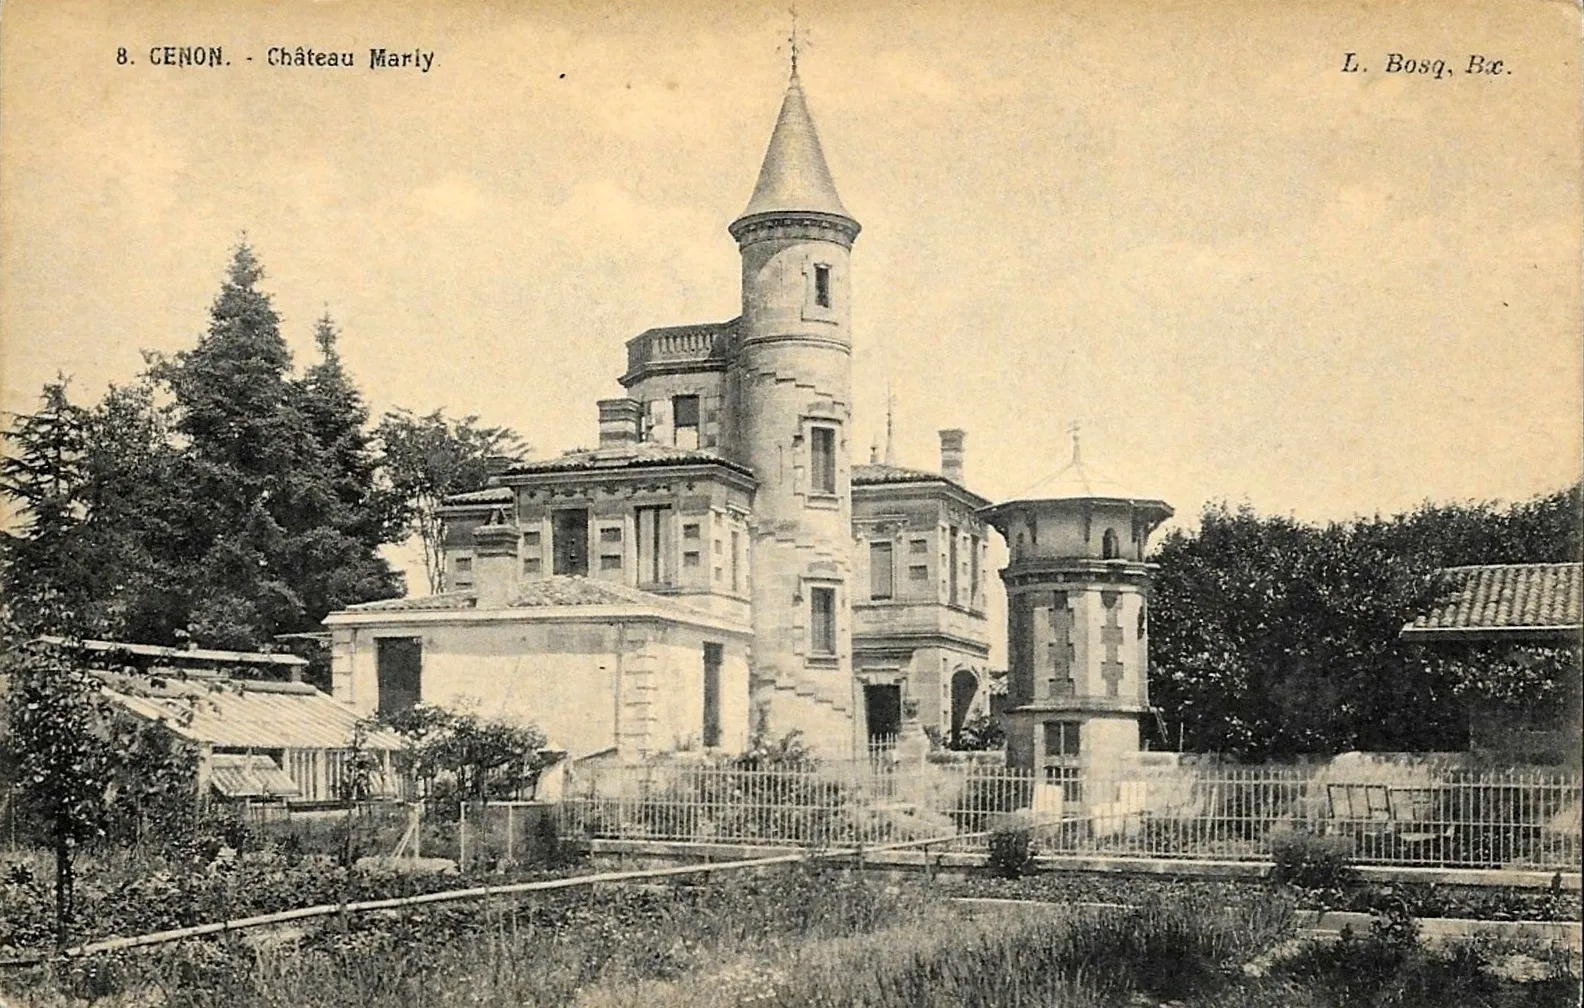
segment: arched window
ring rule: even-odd
[[[1118,537],[1114,529],[1107,528],[1103,534],[1102,547],[1102,559],[1114,559],[1119,557]]]

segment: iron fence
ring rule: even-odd
[[[1053,780],[995,766],[928,763],[888,766],[864,762],[814,771],[742,770],[671,764],[588,769],[568,785],[555,813],[561,836],[835,847],[939,838],[944,849],[982,850],[985,832],[1018,820],[1033,827],[1045,853],[1266,861],[1283,835],[1314,834],[1349,838],[1357,862],[1366,864],[1579,870],[1581,778],[1575,774],[1532,770],[1464,771],[1417,765],[1341,769],[1331,766],[1149,768],[1103,774],[1067,769]]]

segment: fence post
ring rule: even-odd
[[[515,865],[515,804],[507,804],[507,810],[505,854],[502,862],[508,867]]]
[[[459,804],[458,837],[458,855],[459,871],[465,874],[467,870],[467,803],[464,797]]]

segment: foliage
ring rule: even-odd
[[[102,679],[64,648],[40,641],[24,642],[13,638],[0,658],[0,673],[8,682],[4,760],[25,811],[23,835],[33,832],[54,853],[56,930],[63,942],[73,917],[74,861],[82,846],[102,838],[127,841],[184,827],[196,804],[195,753],[163,727],[137,720],[117,710],[104,695]]]
[[[105,636],[124,632],[147,623],[164,605],[158,588],[168,571],[158,562],[162,547],[171,541],[174,522],[159,501],[170,481],[176,454],[169,444],[165,416],[154,407],[149,384],[111,388],[97,406],[83,407],[70,402],[64,377],[44,387],[38,412],[15,416],[5,435],[11,449],[0,462],[0,494],[10,498],[23,523],[19,534],[6,535],[0,547],[0,576],[13,618],[29,633],[78,633]]]
[[[1272,880],[1305,889],[1340,890],[1358,883],[1358,873],[1352,866],[1353,840],[1344,836],[1323,836],[1307,833],[1284,833],[1275,835],[1271,840]]]
[[[404,747],[396,755],[398,770],[428,784],[430,798],[442,801],[450,795],[468,802],[513,798],[536,783],[540,774],[555,758],[544,751],[546,737],[539,729],[420,703],[404,710],[383,716],[384,724],[404,737]]]
[[[1030,873],[1034,867],[1033,830],[1025,826],[1002,826],[994,831],[989,838],[988,865],[992,875],[1000,878],[1015,879]]]
[[[1579,558],[1579,491],[1576,487],[1517,505],[1426,505],[1408,515],[1315,525],[1216,504],[1205,509],[1198,532],[1175,531],[1161,543],[1151,605],[1151,696],[1173,722],[1161,742],[1258,761],[1353,750],[1424,751],[1465,749],[1467,742],[1466,706],[1471,685],[1441,658],[1399,638],[1402,626],[1433,605],[1442,588],[1430,576],[1438,567],[1474,563],[1557,561]],[[1523,681],[1509,692],[1528,698],[1549,665],[1524,665],[1521,675],[1488,667],[1485,677]]]
[[[1000,718],[992,714],[984,713],[966,718],[953,739],[947,739],[946,748],[956,751],[988,751],[1004,748],[1006,741],[1005,730]]]
[[[750,738],[749,746],[742,753],[726,757],[719,762],[726,769],[807,772],[818,769],[818,759],[804,740],[801,730],[795,729],[778,737],[772,735],[761,725]]]
[[[331,609],[397,594],[400,582],[376,551],[402,534],[390,501],[376,486],[377,457],[366,430],[367,412],[336,355],[333,322],[321,318],[316,336],[322,358],[298,378],[269,296],[258,289],[263,269],[246,243],[238,246],[197,346],[169,357],[147,353],[148,369],[138,385],[111,390],[93,407],[70,402],[64,378],[46,386],[37,412],[14,417],[6,436],[11,448],[0,466],[0,493],[11,499],[24,520],[21,534],[8,536],[0,553],[0,576],[16,619],[26,630],[173,644],[186,640],[223,649],[256,650],[269,645],[274,634],[312,630]],[[59,610],[73,614],[70,623],[48,621]]]
[[[364,802],[375,795],[383,771],[383,767],[379,752],[369,747],[368,740],[369,732],[378,726],[378,719],[363,718],[355,722],[347,750],[339,785],[340,797],[344,802]]]
[[[308,922],[298,941],[201,940],[68,962],[0,977],[0,995],[34,1005],[104,997],[107,1003],[236,1006],[356,1004],[384,1008],[421,1003],[643,1005],[649,1008],[723,1008],[750,1004],[804,1008],[1064,1005],[1083,1008],[1166,1001],[1265,1008],[1414,1005],[1460,1008],[1497,1004],[1568,1005],[1576,1003],[1577,982],[1563,954],[1492,941],[1444,952],[1427,951],[1390,920],[1367,935],[1329,946],[1292,939],[1291,913],[1284,904],[1254,902],[1225,907],[1200,899],[1147,900],[1136,909],[970,915],[941,905],[919,886],[802,867],[761,874],[734,874],[692,884],[543,893],[524,903],[467,902]],[[149,922],[177,920],[171,886],[215,910],[272,907],[293,887],[314,900],[339,891],[354,899],[422,891],[432,882],[242,860],[140,883],[105,904],[109,930],[145,931],[110,907],[145,905]],[[15,887],[0,883],[0,902]]]
[[[401,408],[384,414],[376,431],[383,448],[384,477],[405,529],[421,539],[430,592],[445,591],[441,536],[443,531],[439,511],[447,496],[482,489],[501,462],[521,458],[529,449],[509,428],[483,426],[475,415],[452,420],[439,409],[422,417]]]

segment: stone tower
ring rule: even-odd
[[[1089,471],[1081,462],[1075,435],[1072,463],[1020,499],[985,509],[980,514],[1002,534],[1010,549],[1010,563],[1001,574],[1008,594],[1008,696],[1004,715],[1008,738],[1007,765],[1037,771],[1045,782],[1059,786],[1065,805],[1100,800],[1085,793],[1084,779],[1112,777],[1130,753],[1139,752],[1139,718],[1151,711],[1147,686],[1148,589],[1154,565],[1144,562],[1149,536],[1174,511],[1163,501],[1131,492]]]
[[[862,730],[851,651],[851,414],[850,251],[861,226],[845,209],[834,187],[795,67],[748,207],[729,227],[742,259],[742,305],[737,347],[728,374],[724,452],[752,469],[758,479],[752,527],[753,700],[765,727],[776,736],[800,728],[807,742],[826,756],[851,755]]]

